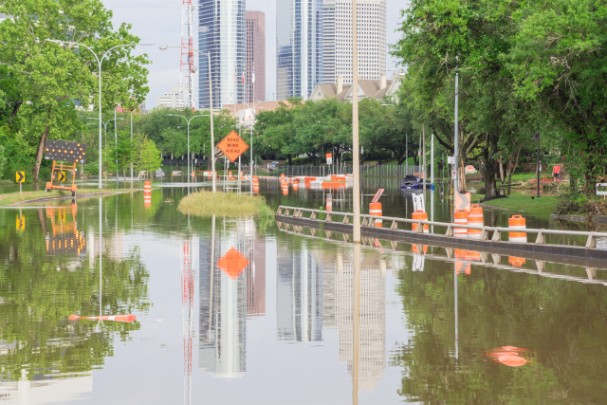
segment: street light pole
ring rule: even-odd
[[[98,65],[98,137],[99,169],[98,167],[99,173],[98,188],[102,190],[102,63],[106,56],[113,50],[120,47],[132,46],[136,45],[131,43],[125,44],[119,44],[112,47],[105,51],[100,58],[94,50],[88,46],[79,42],[73,41],[66,41],[51,39],[47,39],[47,41],[63,45],[81,46],[89,50],[94,56]]]
[[[167,116],[177,117],[181,118],[185,120],[187,124],[187,150],[188,172],[188,185],[190,184],[191,180],[190,154],[190,124],[192,120],[198,117],[204,117],[204,115],[194,115],[189,118],[189,119],[184,116],[175,114],[170,114]]]
[[[353,62],[352,69],[353,78],[352,85],[352,120],[353,142],[352,150],[353,166],[353,240],[355,244],[361,244],[361,229],[360,216],[361,212],[360,189],[360,158],[359,135],[359,117],[358,94],[358,49],[357,26],[357,0],[352,0],[352,58]]]
[[[214,132],[213,109],[213,100],[212,96],[213,92],[212,84],[211,63],[211,56],[210,51],[206,53],[202,52],[199,54],[205,55],[208,60],[208,69],[209,91],[209,102],[210,124],[211,150],[211,160],[212,182],[212,192],[216,192],[216,184],[215,161],[215,153]]]

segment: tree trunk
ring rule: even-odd
[[[49,126],[46,126],[44,131],[41,136],[40,139],[37,150],[35,164],[33,174],[33,181],[36,182],[38,181],[39,173],[44,152],[46,141],[50,130]]]

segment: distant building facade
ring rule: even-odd
[[[179,86],[169,91],[163,93],[158,102],[158,107],[164,107],[169,108],[180,109],[185,108],[184,100],[179,91]]]
[[[352,0],[325,0],[323,23],[323,48],[322,83],[332,83],[336,81],[338,76],[342,77],[345,84],[351,84],[353,80],[352,63],[353,48],[352,33]],[[386,20],[386,0],[357,0],[358,74],[358,78],[364,80],[379,80],[386,72],[387,43]]]
[[[265,39],[265,13],[258,11],[246,11],[246,42],[247,46],[245,76],[245,90],[244,101],[249,103],[256,101],[264,101],[266,88]]]
[[[245,0],[199,0],[198,61],[199,70],[199,108],[209,108],[210,104],[209,95],[209,77],[212,81],[213,95],[213,108],[220,108],[225,104],[241,103],[244,99],[245,88],[246,50],[246,25]],[[207,54],[211,59],[211,68],[209,73]]]
[[[374,99],[380,101],[397,102],[398,93],[403,75],[397,71],[389,81],[385,75],[381,75],[378,80],[359,80],[358,84],[359,88],[358,93],[359,98],[365,98]],[[309,99],[316,101],[333,98],[343,101],[347,101],[351,102],[353,93],[352,85],[344,83],[342,76],[338,75],[334,83],[321,83],[316,85]]]
[[[352,67],[353,44],[352,37],[352,0],[284,0],[277,3],[277,73],[276,77],[277,99],[282,100],[292,97],[309,98],[318,83],[334,83],[339,75],[346,85],[352,83],[353,76]],[[364,80],[379,80],[386,72],[387,41],[386,36],[386,0],[358,0],[357,12],[358,62],[358,78]]]
[[[276,100],[285,100],[292,97],[307,98],[316,84],[320,82],[322,43],[322,0],[282,0],[277,3],[276,14],[277,18],[276,33],[276,50],[277,54],[276,77]]]

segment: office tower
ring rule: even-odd
[[[322,83],[335,83],[338,76],[342,76],[344,84],[351,84],[353,79],[352,68],[352,0],[325,0],[323,7],[323,18],[322,29],[323,33],[322,76]],[[366,80],[377,80],[386,73],[387,42],[386,35],[386,0],[357,0],[357,22],[359,66],[359,79]]]
[[[213,95],[213,108],[220,108],[225,104],[236,104],[244,101],[244,79],[246,59],[246,40],[245,0],[199,0],[199,24],[198,45],[199,53],[198,57],[199,75],[199,108],[209,108],[209,73],[212,81]],[[209,72],[208,58],[211,57],[211,67]]]
[[[246,59],[245,80],[246,84],[245,89],[245,102],[265,101],[265,13],[257,11],[246,11],[246,38],[247,48]]]
[[[276,50],[277,54],[276,81],[277,100],[283,100],[293,97],[300,97],[306,99],[311,93],[315,85],[320,82],[322,41],[321,29],[322,25],[322,0],[282,0],[277,2]]]

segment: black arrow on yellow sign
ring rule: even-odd
[[[58,181],[61,182],[65,182],[66,180],[66,173],[64,172],[60,172],[58,175]]]
[[[16,182],[19,183],[24,183],[25,181],[25,172],[23,171],[17,171],[16,174]]]
[[[25,217],[20,215],[16,217],[16,230],[19,231],[23,232],[25,229]]]

